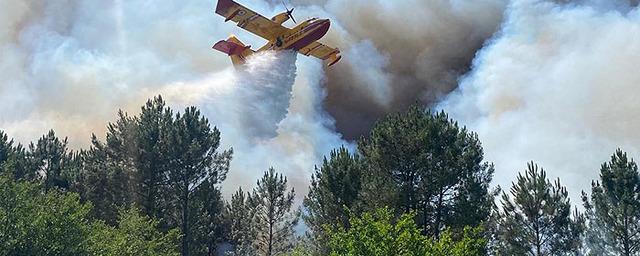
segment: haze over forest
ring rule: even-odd
[[[339,46],[345,56],[341,65],[325,74],[315,62],[304,57],[295,58],[297,65],[272,76],[259,74],[239,79],[232,69],[227,57],[210,50],[211,43],[235,33],[246,43],[258,46],[262,41],[232,25],[213,13],[214,3],[210,1],[168,1],[158,4],[142,1],[101,1],[78,0],[52,2],[30,1],[8,1],[2,11],[0,41],[2,45],[1,75],[6,82],[1,85],[0,128],[23,143],[31,141],[53,128],[62,136],[68,136],[73,148],[87,147],[91,133],[104,134],[107,122],[114,119],[118,108],[135,114],[142,101],[161,93],[172,106],[198,105],[224,134],[223,145],[239,149],[230,179],[240,184],[243,176],[257,177],[264,166],[276,166],[295,177],[297,186],[303,190],[314,165],[332,148],[365,134],[375,120],[384,114],[401,110],[417,100],[426,106],[445,109],[460,122],[479,133],[490,161],[496,163],[498,178],[496,184],[507,185],[528,160],[536,160],[546,165],[552,175],[573,181],[568,185],[575,190],[584,189],[597,174],[593,167],[617,147],[638,154],[634,133],[638,127],[635,82],[637,13],[634,3],[623,1],[453,1],[405,1],[372,4],[368,1],[293,1],[298,19],[315,16],[332,18],[332,28],[324,41]],[[249,0],[242,3],[268,15],[282,11],[281,3]],[[274,88],[241,92],[258,80],[268,80]],[[225,94],[240,94],[238,101]],[[269,152],[280,157],[268,157],[260,152]],[[292,150],[286,145],[306,145]]]
[[[638,85],[640,81],[640,12],[634,0],[520,0],[448,1],[293,0],[286,3],[295,7],[295,18],[319,17],[332,19],[331,30],[322,41],[340,48],[344,57],[338,65],[326,70],[319,61],[291,53],[263,53],[251,58],[246,70],[234,70],[228,57],[210,49],[212,44],[233,34],[255,49],[266,42],[229,23],[214,13],[215,0],[176,1],[72,0],[56,1],[0,1],[0,78],[0,131],[28,151],[28,145],[54,129],[56,139],[68,138],[68,149],[77,152],[95,147],[95,141],[107,142],[110,124],[120,120],[119,109],[133,117],[140,115],[144,103],[160,94],[165,105],[180,113],[194,105],[220,133],[219,151],[234,150],[225,178],[218,188],[223,198],[229,201],[240,186],[250,192],[270,167],[287,177],[288,186],[295,189],[296,208],[309,193],[312,175],[333,150],[344,147],[352,154],[360,154],[359,142],[371,136],[376,123],[416,106],[422,110],[444,111],[450,119],[478,136],[484,158],[478,164],[493,164],[495,170],[486,193],[500,185],[506,192],[531,161],[543,167],[551,181],[559,178],[566,187],[573,206],[585,211],[580,192],[592,190],[592,181],[601,178],[601,167],[620,148],[632,159],[640,156]],[[269,17],[284,11],[280,0],[240,0],[244,4]],[[423,231],[430,227],[417,223]]]

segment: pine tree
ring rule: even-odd
[[[69,189],[73,175],[71,171],[74,166],[74,160],[72,152],[69,152],[67,148],[67,137],[61,140],[56,136],[54,131],[50,130],[47,134],[42,136],[36,144],[30,143],[28,155],[29,156],[31,172],[35,174],[40,180],[43,185],[44,192],[46,192],[53,188]]]
[[[546,176],[546,172],[533,163],[529,163],[524,175],[519,174],[516,182],[514,182],[510,191],[511,197],[504,192],[501,201],[502,207],[497,214],[497,237],[498,241],[497,248],[499,255],[529,255],[533,256],[550,255],[564,255],[578,251],[581,246],[581,237],[584,226],[584,217],[576,211],[572,214],[570,201],[566,188],[561,185],[559,179],[552,183]]]
[[[450,228],[461,232],[465,226],[477,226],[488,218],[494,197],[489,189],[493,173],[493,166],[483,161],[483,150],[476,134],[460,127],[444,113],[432,114],[415,105],[405,113],[389,116],[374,126],[369,138],[359,140],[358,148],[367,163],[368,171],[363,185],[362,200],[370,211],[387,205],[395,207],[401,213],[417,212],[416,222],[426,235],[431,235],[437,238],[442,230]]]
[[[245,193],[240,187],[232,196],[230,203],[227,206],[226,214],[225,218],[229,226],[228,240],[234,247],[234,255],[256,255],[252,247],[252,242],[255,237],[255,226],[253,222],[254,215],[255,213],[249,202],[250,193]]]
[[[224,181],[228,170],[232,151],[217,152],[220,142],[220,134],[217,128],[211,129],[208,120],[200,115],[200,113],[194,106],[186,109],[183,115],[177,114],[170,133],[167,137],[166,152],[170,155],[167,170],[170,192],[177,207],[177,212],[179,216],[179,224],[183,235],[182,240],[182,256],[190,255],[193,239],[192,235],[193,214],[196,214],[193,204],[195,192],[217,193],[216,185]],[[217,211],[223,210],[221,204]],[[206,204],[215,202],[202,202]],[[207,233],[211,231],[206,229]]]
[[[162,229],[167,230],[176,225],[171,211],[172,207],[168,190],[168,169],[170,165],[171,156],[169,152],[168,139],[172,129],[174,119],[172,110],[167,107],[162,97],[158,96],[147,101],[138,116],[129,116],[120,109],[116,122],[108,124],[105,142],[101,142],[92,135],[92,147],[85,155],[85,162],[79,177],[89,183],[102,182],[114,187],[97,188],[90,186],[82,186],[80,193],[88,200],[100,200],[100,196],[112,196],[123,200],[122,204],[128,205],[132,203],[139,207],[144,214],[158,220]],[[115,209],[103,209],[97,209],[95,213],[105,212],[102,219],[112,224],[116,216]],[[112,203],[97,203],[106,207]]]
[[[101,142],[93,135],[91,148],[83,153],[83,162],[81,175],[82,183],[79,190],[84,199],[95,203],[94,215],[110,224],[114,224],[118,207],[127,207],[133,203],[146,215],[158,220],[162,229],[166,231],[179,226],[183,234],[182,255],[212,253],[223,235],[224,226],[221,222],[225,205],[220,195],[220,184],[226,177],[232,154],[231,150],[219,152],[220,134],[216,128],[211,128],[207,119],[203,117],[195,107],[187,108],[184,113],[174,115],[172,111],[159,95],[146,103],[138,116],[131,117],[119,110],[117,122],[108,124],[105,143]]]
[[[8,136],[1,129],[0,131],[0,171],[2,171],[4,165],[9,159],[13,153],[13,140],[9,140]]]
[[[589,221],[590,227],[587,237],[587,242],[593,254],[608,254],[629,256],[634,255],[640,255],[640,178],[637,164],[631,159],[619,148],[612,156],[610,162],[603,164],[600,170],[600,180],[592,183],[591,201],[583,191],[583,200]]]
[[[170,108],[165,106],[164,100],[159,96],[149,101],[143,106],[139,117],[135,119],[134,134],[132,137],[135,141],[135,147],[128,151],[128,148],[121,148],[133,155],[133,163],[135,170],[135,190],[139,195],[139,203],[143,212],[147,215],[160,220],[162,226],[167,226],[169,221],[169,213],[165,212],[169,207],[167,200],[168,195],[166,190],[167,178],[167,169],[169,165],[170,158],[169,153],[162,151],[168,147],[167,137],[170,132],[173,119],[173,113]]]
[[[291,210],[295,196],[294,189],[288,190],[287,179],[281,174],[277,174],[273,168],[270,168],[258,182],[256,187],[250,197],[250,204],[255,212],[254,219],[255,228],[257,236],[255,242],[256,249],[259,254],[268,256],[279,255],[289,252],[292,248],[292,241],[294,233],[293,229],[297,223],[299,215],[297,210]]]
[[[7,134],[0,130],[0,174],[6,174],[12,177],[16,180],[33,180],[35,175],[31,173],[28,169],[27,155],[25,150],[22,145],[18,143],[14,145],[14,140],[8,138]]]
[[[194,195],[192,202],[193,213],[191,216],[193,238],[192,249],[194,255],[215,255],[218,245],[226,241],[226,237],[229,231],[229,223],[225,220],[226,212],[225,203],[222,198],[222,194],[218,184],[211,183],[210,181],[204,181]]]
[[[92,139],[93,146],[88,150],[80,153],[82,160],[82,165],[76,188],[76,192],[78,192],[83,200],[92,202],[93,207],[91,212],[93,217],[102,220],[111,225],[115,225],[118,217],[118,210],[124,208],[128,207],[133,203],[131,195],[130,183],[131,179],[129,170],[123,165],[119,164],[117,160],[112,158],[108,152],[107,148],[102,145],[93,134]]]
[[[364,164],[358,155],[352,155],[346,148],[342,147],[332,151],[329,160],[325,158],[321,167],[317,168],[311,179],[310,191],[304,200],[304,206],[307,208],[302,217],[313,233],[313,239],[321,253],[329,253],[321,247],[326,247],[326,236],[323,235],[327,226],[333,229],[342,228],[348,228],[350,213],[354,214],[358,213],[357,205],[362,184],[362,174],[364,171]]]
[[[115,225],[119,208],[128,207],[135,203],[141,207],[142,200],[139,183],[139,174],[136,170],[135,156],[137,155],[137,119],[129,116],[120,109],[116,122],[108,124],[105,142],[101,142],[94,133],[91,137],[91,148],[81,151],[80,155],[82,160],[76,190],[83,200],[92,202],[93,206],[92,217],[102,220],[111,225]]]

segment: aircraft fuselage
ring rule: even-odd
[[[273,41],[266,45],[266,49],[259,49],[262,50],[293,50],[297,51],[320,39],[326,35],[330,27],[330,20],[326,19],[310,19],[291,29],[290,32],[279,36]]]

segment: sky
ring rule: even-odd
[[[640,16],[636,1],[618,0],[491,0],[481,1],[459,0],[293,0],[287,2],[298,20],[313,17],[329,18],[333,22],[330,32],[320,41],[341,48],[343,61],[326,70],[318,60],[289,53],[264,53],[252,57],[246,70],[234,70],[227,56],[211,49],[215,42],[234,34],[247,45],[259,48],[265,41],[242,30],[215,14],[215,0],[165,1],[133,0],[96,0],[26,1],[0,0],[0,78],[0,128],[18,141],[25,143],[35,140],[50,129],[68,138],[71,148],[88,147],[91,133],[104,137],[107,124],[115,120],[118,108],[135,115],[148,98],[161,94],[171,107],[178,111],[190,105],[196,105],[222,133],[222,149],[233,148],[235,153],[228,179],[222,189],[229,194],[239,186],[252,187],[258,177],[271,166],[286,174],[300,196],[306,193],[309,178],[315,167],[330,150],[343,145],[353,149],[353,141],[368,132],[374,122],[388,113],[401,111],[413,103],[448,112],[450,116],[479,135],[485,149],[486,159],[496,164],[495,184],[507,188],[528,161],[534,161],[546,170],[550,178],[560,178],[576,202],[581,190],[588,190],[600,167],[618,147],[635,157],[639,154],[638,120],[640,91],[635,88],[640,80]],[[285,10],[279,1],[239,0],[243,4],[269,17]]]

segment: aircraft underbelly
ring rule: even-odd
[[[318,27],[301,38],[294,42],[290,45],[285,48],[287,49],[292,49],[297,51],[320,39],[328,32],[330,25],[329,23],[324,23]]]

